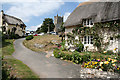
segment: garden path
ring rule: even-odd
[[[24,39],[23,37],[22,39],[18,39],[14,42],[15,48],[15,53],[14,51],[13,55],[16,59],[20,60],[29,67],[41,78],[79,78],[80,76],[80,69],[81,71],[80,65],[77,65],[70,62],[65,61],[52,57],[46,57],[46,53],[42,52],[38,53],[39,52],[35,52],[25,47],[22,43]]]

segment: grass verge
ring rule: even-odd
[[[4,80],[8,78],[14,77],[17,78],[22,78],[20,79],[27,78],[40,78],[33,72],[32,71],[27,65],[26,65],[22,62],[16,59],[12,56],[12,54],[15,50],[14,49],[14,45],[13,44],[14,40],[5,40],[5,42],[3,42],[2,47],[2,52],[3,60],[2,61],[3,65],[3,69],[6,69],[2,72],[4,72],[2,76]],[[6,71],[8,72],[5,72]]]

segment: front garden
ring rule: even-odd
[[[97,69],[101,71],[107,71],[120,73],[120,58],[117,53],[113,53],[112,51],[95,52],[85,51],[83,50],[84,45],[80,42],[78,44],[74,42],[75,46],[78,46],[75,48],[71,48],[68,46],[66,46],[66,41],[61,42],[60,40],[61,40],[58,36],[54,35],[45,35],[43,36],[36,36],[31,40],[25,40],[23,43],[25,46],[33,50],[33,51],[37,51],[37,52],[41,51],[46,52],[50,50],[54,50],[53,53],[54,57],[64,60],[66,60],[70,62],[73,62],[75,64],[79,64],[84,68],[88,68]],[[36,47],[35,47],[35,44],[40,44],[47,45],[42,48]],[[71,45],[70,43],[69,45]],[[29,44],[30,43],[32,44]]]
[[[99,23],[95,25],[92,28],[88,27],[83,27],[81,24],[81,27],[74,29],[73,29],[72,33],[68,33],[64,35],[66,35],[66,40],[59,44],[58,46],[59,47],[55,49],[53,53],[56,58],[59,58],[65,60],[71,61],[76,64],[81,64],[81,67],[88,68],[97,69],[101,71],[113,72],[120,73],[120,52],[117,52],[117,48],[116,48],[112,50],[107,50],[108,47],[110,43],[109,42],[111,38],[112,37],[116,39],[120,38],[118,37],[114,37],[119,35],[117,34],[108,35],[110,30],[115,32],[116,31],[119,29],[118,25],[115,24],[111,22],[110,23],[104,24]],[[93,37],[91,37],[89,36],[89,40],[88,41],[98,49],[96,49],[92,50],[92,52],[88,50],[88,47],[90,46],[84,46],[82,42],[84,37],[84,36],[89,35],[95,36]],[[101,32],[98,30],[104,30],[102,29],[107,29],[108,31],[109,32],[105,31],[106,32],[108,36],[107,37],[108,42],[105,43],[104,40],[104,34],[98,32]],[[87,43],[87,41],[84,42]],[[112,27],[111,25],[112,23]],[[68,53],[69,51],[69,55]],[[103,27],[104,26],[106,27]]]

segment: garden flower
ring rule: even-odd
[[[79,40],[79,37],[77,36],[76,35],[75,40]]]
[[[108,64],[110,62],[106,61],[105,60],[104,64]]]
[[[113,64],[111,64],[115,67],[117,65]]]
[[[116,51],[118,49],[116,48],[113,50]]]
[[[99,69],[100,71],[104,71],[100,68]]]
[[[108,61],[112,60],[110,59],[112,58],[108,58]]]
[[[102,66],[103,62],[100,62],[100,66]]]
[[[114,59],[113,60],[112,58],[112,63],[114,63],[118,61]]]
[[[97,59],[97,61],[100,61],[100,59]]]
[[[119,68],[116,69],[119,70]]]
[[[96,65],[98,62],[95,62]]]
[[[104,51],[104,53],[107,53],[107,51]]]

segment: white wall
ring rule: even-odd
[[[65,32],[67,33],[72,32],[72,30],[75,28],[65,28]]]

